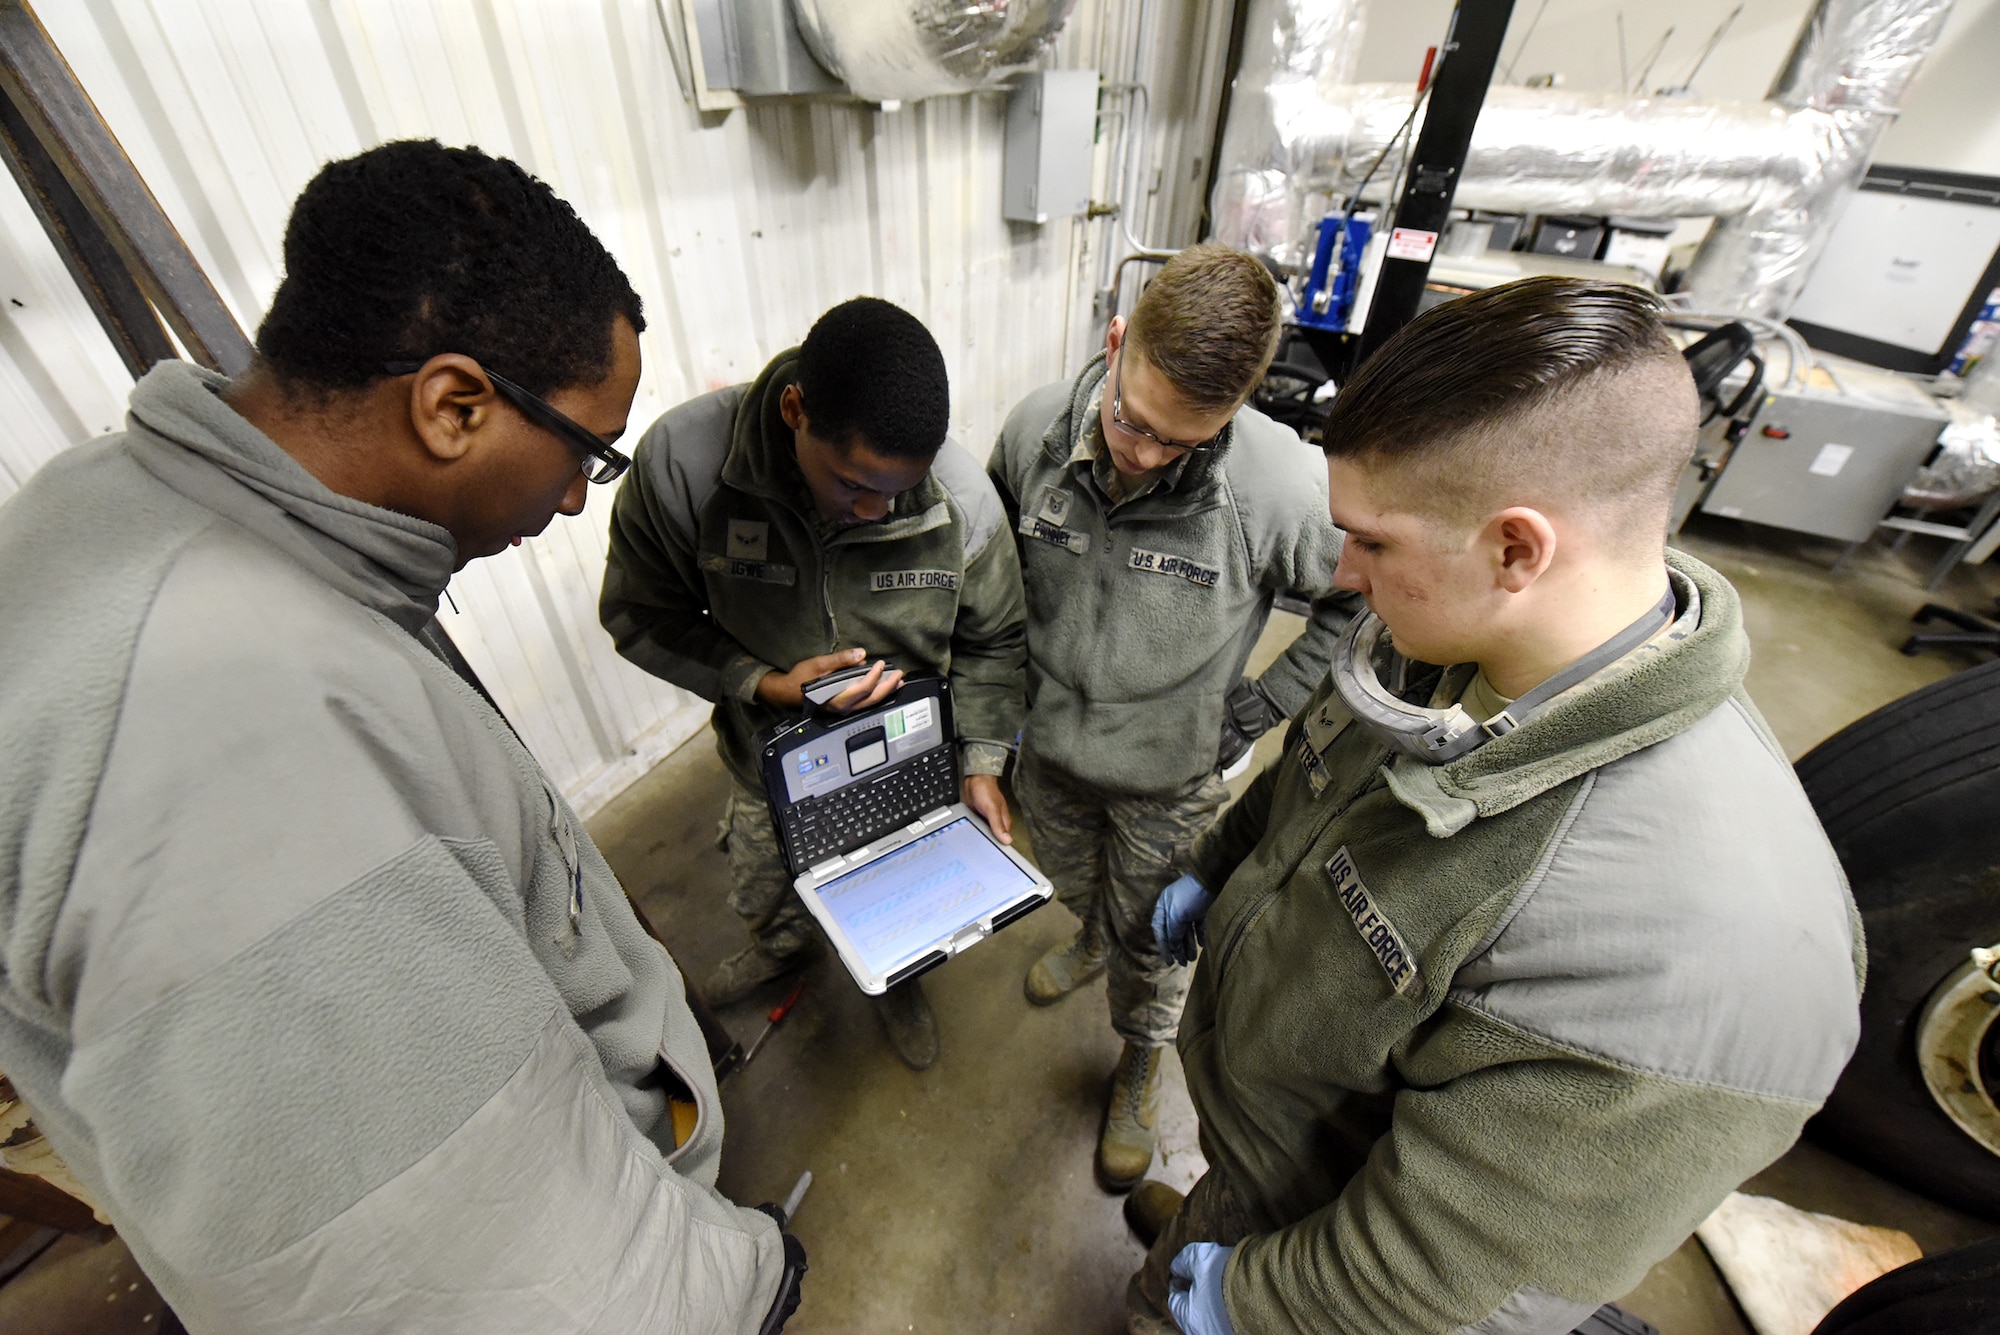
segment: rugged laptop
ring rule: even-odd
[[[1052,884],[1025,859],[995,839],[984,821],[959,800],[960,783],[949,684],[939,677],[910,678],[884,702],[854,714],[818,713],[781,731],[762,747],[762,770],[781,845],[800,894],[864,992],[877,994],[940,963],[1050,900]]]

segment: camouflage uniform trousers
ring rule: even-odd
[[[820,929],[794,888],[794,877],[785,862],[767,799],[732,776],[727,807],[721,825],[720,845],[726,851],[732,879],[728,905],[742,918],[751,934],[773,954],[784,958],[816,947],[824,940]]]
[[[1188,988],[1189,969],[1168,963],[1160,952],[1150,921],[1160,891],[1174,879],[1191,842],[1212,821],[1229,794],[1220,777],[1213,772],[1162,798],[1101,793],[1050,769],[1024,747],[1017,767],[1014,789],[1038,865],[1051,879],[1062,902],[1107,944],[1108,994],[1113,1029],[1128,1042],[1155,1047],[1173,1041]]]

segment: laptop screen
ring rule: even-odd
[[[793,803],[832,792],[849,782],[939,746],[944,742],[940,708],[932,697],[924,696],[892,709],[872,711],[783,755],[781,762],[789,800]]]
[[[883,975],[963,927],[996,911],[1037,889],[1036,883],[968,820],[962,817],[818,888],[816,893],[868,968]]]

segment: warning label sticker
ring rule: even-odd
[[[1439,237],[1438,232],[1406,228],[1394,228],[1387,249],[1388,258],[1427,262],[1432,259]]]

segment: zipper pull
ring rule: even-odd
[[[563,859],[570,883],[568,918],[573,933],[580,931],[580,922],[583,899],[580,853],[575,834],[554,789],[544,784],[551,808],[550,829]]]

